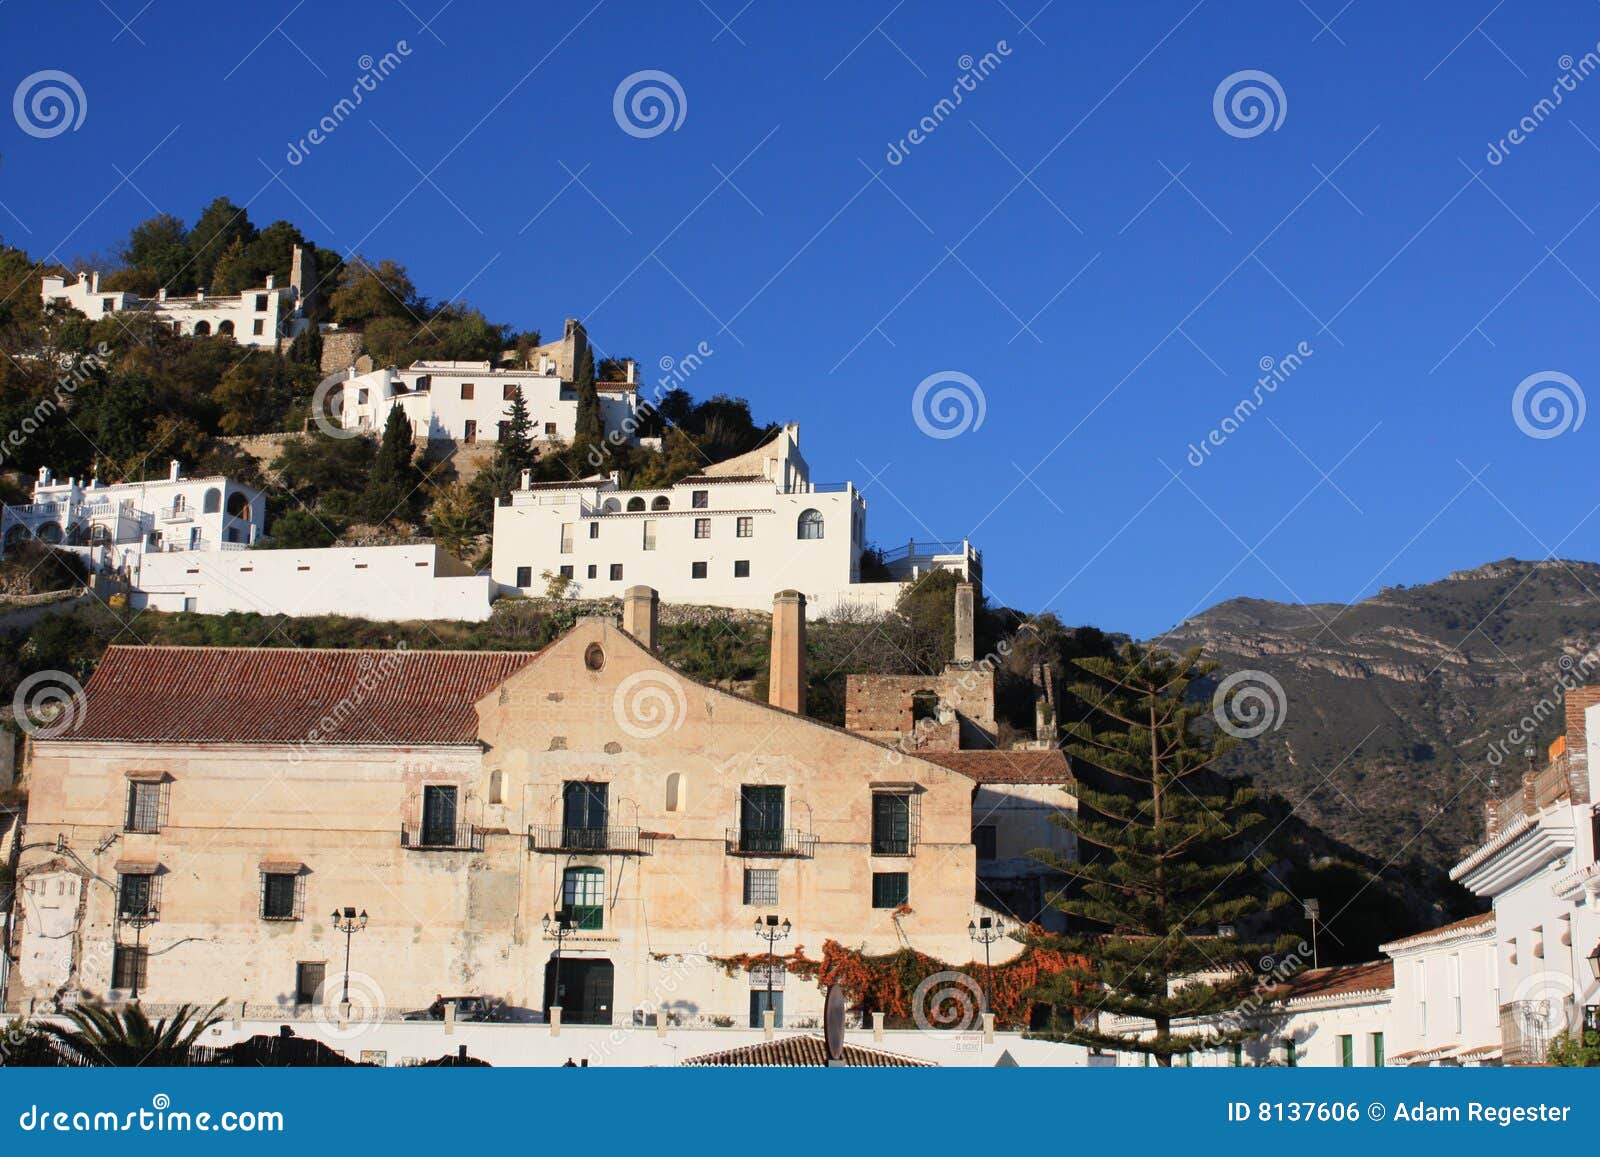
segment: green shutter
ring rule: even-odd
[[[1371,1034],[1373,1067],[1385,1067],[1386,1060],[1385,1055],[1385,1044],[1384,1033],[1380,1031]]]
[[[1339,1039],[1341,1063],[1341,1067],[1354,1067],[1354,1050],[1353,1035],[1341,1035]]]

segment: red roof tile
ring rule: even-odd
[[[528,664],[536,652],[492,652],[111,646],[84,690],[76,724],[39,740],[197,743],[467,745],[477,742],[476,700]]]
[[[687,1066],[758,1067],[825,1067],[827,1062],[826,1043],[820,1035],[804,1035],[787,1037],[685,1059],[682,1063]],[[934,1063],[866,1047],[845,1044],[842,1057],[845,1065],[851,1067],[939,1067]]]
[[[1298,974],[1287,983],[1283,998],[1290,1001],[1322,998],[1389,989],[1394,987],[1394,966],[1392,961],[1387,960],[1354,965],[1333,967],[1311,970]]]
[[[918,751],[910,753],[917,758],[934,763],[967,776],[979,783],[1052,784],[1071,784],[1074,779],[1064,753],[1058,749],[1017,751],[1005,750]]]

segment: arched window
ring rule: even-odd
[[[683,775],[679,772],[673,772],[668,775],[666,783],[666,811],[670,813],[682,812],[685,807],[685,788]]]
[[[497,769],[490,772],[488,799],[488,804],[504,804],[504,771]]]
[[[209,322],[201,320],[195,324],[193,332],[195,336],[209,336],[211,333],[211,327]]]
[[[664,511],[670,509],[670,499],[665,496],[658,496],[652,502],[651,509],[657,511]]]
[[[208,514],[220,512],[222,500],[220,490],[213,487],[206,491],[203,498],[203,512]]]
[[[571,867],[564,871],[562,892],[563,906],[569,910],[574,927],[580,931],[602,930],[605,898],[604,872],[600,867]]]
[[[230,516],[239,520],[248,521],[251,516],[251,507],[249,499],[241,492],[236,491],[229,496],[227,504],[227,511]]]
[[[230,320],[220,322],[217,328],[217,332],[218,336],[232,336],[235,332],[234,322]]]
[[[603,510],[608,513],[614,513],[621,510],[621,506],[618,500],[614,498],[606,499],[603,505]]]
[[[641,497],[634,497],[629,500],[626,508],[628,512],[643,512],[646,508],[645,500]]]
[[[823,538],[824,522],[822,514],[817,509],[807,509],[800,514],[798,521],[797,538],[819,540]]]
[[[174,514],[183,513],[187,508],[186,496],[179,494],[174,497],[172,508]]]

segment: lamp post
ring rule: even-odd
[[[561,969],[563,940],[566,934],[573,930],[570,909],[560,908],[552,915],[547,913],[542,920],[542,926],[546,937],[554,936],[556,943],[556,950],[554,962],[554,974],[551,990],[552,1000],[546,1000],[546,1016],[548,1020],[550,1007],[562,1007]]]
[[[1313,968],[1320,967],[1318,941],[1318,921],[1320,914],[1320,901],[1315,898],[1304,900],[1303,905],[1305,917],[1311,922],[1311,929],[1313,952]]]
[[[985,955],[985,982],[983,990],[983,1005],[982,1012],[987,1013],[990,1009],[992,981],[992,968],[989,947],[1006,933],[1003,919],[982,916],[975,922],[969,921],[968,932],[971,940],[983,944]]]
[[[792,930],[790,922],[785,918],[780,925],[779,918],[776,914],[769,914],[763,918],[758,917],[755,922],[755,933],[757,937],[766,941],[768,948],[768,961],[766,981],[766,1001],[764,1011],[773,1013],[776,1020],[773,1002],[775,958],[775,943],[779,940],[786,938]]]
[[[346,954],[343,981],[343,992],[341,1005],[349,1006],[349,983],[351,948],[351,940],[354,933],[364,929],[368,921],[368,916],[364,909],[358,914],[354,906],[347,906],[342,909],[335,909],[332,914],[332,926],[335,931],[343,933],[346,938]]]

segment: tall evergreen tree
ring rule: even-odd
[[[411,427],[400,405],[396,404],[390,410],[362,503],[363,512],[371,522],[382,522],[395,517],[407,517],[414,507],[420,478],[414,464],[415,448]]]
[[[1103,790],[1079,783],[1077,814],[1054,818],[1078,837],[1082,860],[1075,862],[1043,850],[1032,855],[1069,878],[1053,904],[1070,918],[1068,934],[1038,936],[1036,941],[1081,962],[1043,982],[1035,998],[1055,1005],[1147,1021],[1154,1031],[1141,1038],[1113,1033],[1091,1018],[1049,1035],[1072,1043],[1148,1054],[1167,1067],[1175,1055],[1223,1047],[1258,1034],[1229,1018],[1260,984],[1254,968],[1262,956],[1289,948],[1298,938],[1262,942],[1265,913],[1287,897],[1266,891],[1247,836],[1262,820],[1252,808],[1258,791],[1208,770],[1235,742],[1227,735],[1197,735],[1192,726],[1209,705],[1186,700],[1189,684],[1216,669],[1196,648],[1177,656],[1128,643],[1115,658],[1085,657],[1074,661],[1089,676],[1070,689],[1090,710],[1092,719],[1066,724],[1069,754],[1102,773]],[[1172,1032],[1175,1021],[1209,1017],[1205,1030]]]
[[[503,457],[508,468],[516,475],[525,469],[533,470],[535,459],[532,436],[532,420],[521,385],[515,385],[512,400],[506,412],[506,422],[497,445],[497,456]]]
[[[595,364],[592,349],[586,342],[576,372],[575,384],[577,396],[577,406],[575,444],[600,442],[604,435],[596,383]]]

